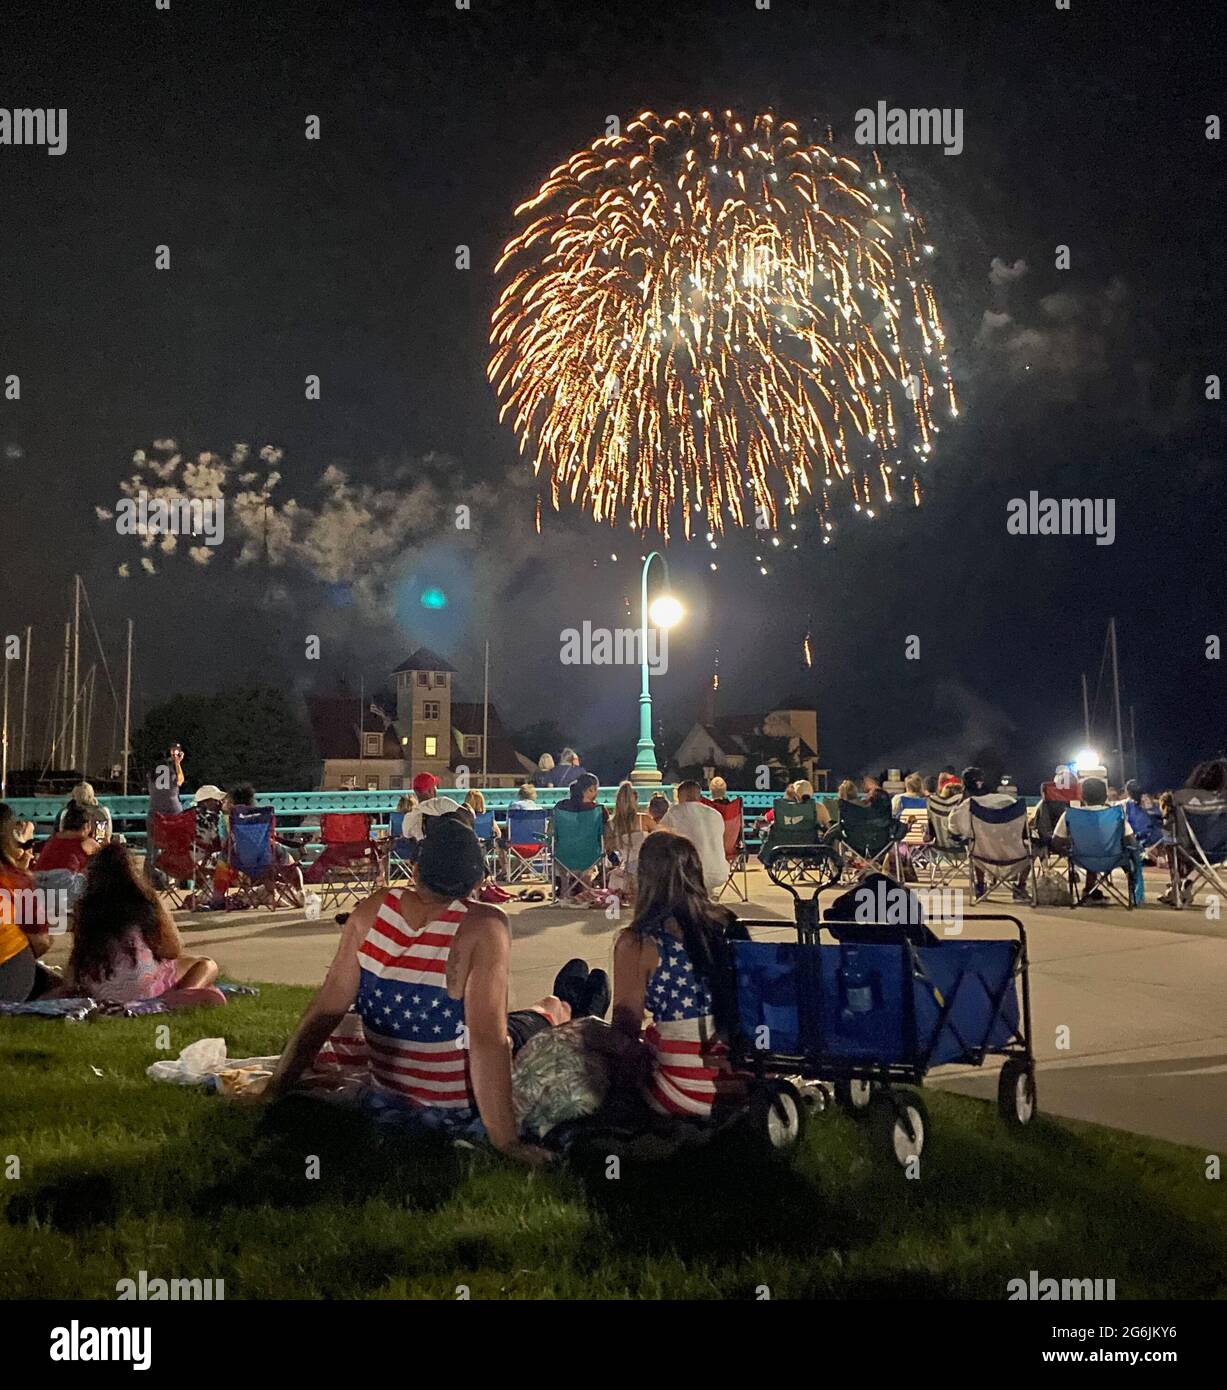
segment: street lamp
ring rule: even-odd
[[[676,625],[684,615],[682,605],[668,591],[668,569],[666,559],[658,552],[652,551],[645,557],[641,579],[641,656],[640,733],[634,765],[630,774],[630,781],[640,784],[660,784],[663,779],[657,765],[651,727],[651,699],[650,692],[647,636],[649,615],[657,629],[666,630]],[[653,559],[659,560],[665,571],[665,592],[657,596],[649,608],[647,595],[649,569]]]

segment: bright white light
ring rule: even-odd
[[[1089,748],[1080,750],[1075,756],[1075,767],[1078,772],[1089,772],[1102,766],[1099,753]]]
[[[649,608],[649,615],[653,624],[659,628],[668,629],[676,625],[684,615],[684,609],[678,600],[671,595],[667,594],[658,597],[652,602]]]

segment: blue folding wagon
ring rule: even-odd
[[[776,1149],[789,1149],[799,1140],[807,1109],[803,1093],[822,1107],[828,1092],[848,1111],[866,1116],[886,1149],[902,1165],[922,1152],[929,1118],[918,1088],[931,1067],[949,1064],[981,1066],[987,1057],[1004,1057],[998,1088],[999,1113],[1009,1125],[1025,1126],[1036,1113],[1035,1065],[1032,1050],[1026,935],[1016,916],[975,915],[962,918],[965,930],[987,923],[1008,923],[1013,930],[1007,938],[933,938],[924,929],[877,922],[820,921],[818,902],[826,882],[804,899],[789,882],[781,881],[795,899],[796,942],[733,941],[732,947],[738,1029],[730,1047],[735,1067],[750,1075],[750,1116],[760,1134]],[[780,923],[742,918],[741,924],[751,930]]]

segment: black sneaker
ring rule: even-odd
[[[599,968],[590,971],[584,987],[580,1008],[573,1008],[573,1017],[586,1017],[604,1018],[612,999],[610,980],[605,970]]]
[[[586,995],[586,988],[590,973],[588,963],[580,958],[572,958],[560,969],[555,978],[552,989],[553,995],[571,1006],[573,1016],[578,1016]]]

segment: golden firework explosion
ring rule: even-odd
[[[676,508],[688,537],[693,513],[704,514],[710,530],[745,524],[747,501],[762,523],[776,527],[779,505],[794,513],[806,504],[825,516],[834,489],[844,488],[859,511],[904,493],[921,500],[917,468],[931,452],[936,400],[958,414],[937,305],[921,267],[932,252],[898,182],[873,158],[868,168],[801,137],[796,125],[764,112],[750,120],[704,112],[664,118],[645,111],[620,134],[599,139],[554,169],[534,197],[515,209],[523,228],[507,243],[495,271],[510,273],[492,316],[490,376],[522,449],[549,478],[555,509],[564,495],[611,524],[625,511],[638,531],[654,527],[667,537]]]

